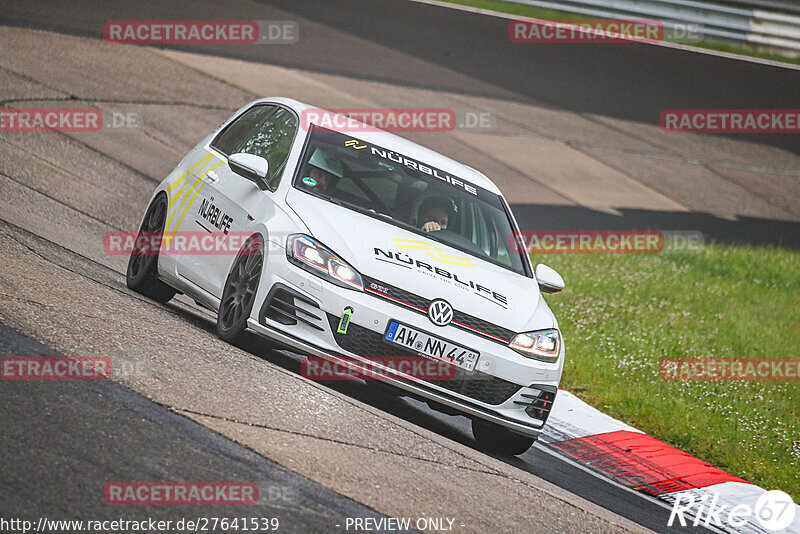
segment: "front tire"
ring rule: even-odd
[[[150,236],[163,235],[167,212],[167,197],[165,193],[160,193],[149,206],[141,225],[133,249],[129,258],[126,274],[126,283],[128,288],[160,303],[166,303],[176,294],[176,290],[158,279],[158,251],[153,251],[143,244],[150,241]]]
[[[472,419],[472,431],[479,448],[484,451],[504,455],[518,455],[522,454],[530,448],[535,442],[536,438],[521,435],[513,432],[502,426],[479,419]]]
[[[238,254],[232,266],[223,288],[223,293],[217,316],[217,333],[219,338],[228,342],[234,342],[239,339],[247,327],[247,321],[252,311],[263,265],[263,242],[259,236],[251,236]]]

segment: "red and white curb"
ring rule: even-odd
[[[659,498],[673,506],[677,498],[688,525],[714,526],[720,531],[764,534],[775,532],[800,533],[800,505],[789,502],[773,507],[773,494],[730,474],[644,433],[597,410],[567,391],[559,390],[540,442],[561,455],[628,488]],[[770,528],[793,518],[789,525],[778,530]],[[672,526],[680,524],[677,515]]]

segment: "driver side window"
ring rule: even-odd
[[[211,146],[227,156],[241,152],[255,155],[265,158],[269,165],[267,180],[273,189],[279,184],[272,181],[282,172],[282,168],[287,158],[297,130],[297,120],[293,113],[286,109],[272,105],[256,105],[245,112],[224,129],[212,142]]]
[[[267,117],[264,121],[243,144],[238,151],[255,155],[265,158],[269,165],[267,179],[273,189],[279,184],[273,181],[282,171],[283,165],[288,157],[291,146],[297,130],[297,120],[293,113],[283,108],[278,108],[276,112]]]
[[[258,105],[251,108],[238,117],[230,124],[212,141],[211,146],[227,156],[229,156],[239,151],[239,147],[264,120],[268,116],[276,110],[275,106],[267,105]]]

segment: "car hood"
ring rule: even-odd
[[[377,284],[384,283],[428,299],[445,299],[455,309],[516,332],[555,327],[555,321],[548,307],[543,301],[536,281],[423,236],[292,188],[287,195],[287,203],[302,220],[316,238]]]

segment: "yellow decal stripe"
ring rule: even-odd
[[[434,245],[420,241],[396,238],[394,240],[398,249],[407,249],[434,250],[441,251],[441,249]]]
[[[169,232],[173,218],[181,209],[184,203],[186,198],[196,186],[200,179],[192,175],[192,179],[187,179],[183,186],[178,192],[175,199],[171,204],[170,207],[180,199],[181,200],[181,204],[171,211],[168,216],[165,226],[165,230]],[[188,191],[184,195],[184,190],[189,183],[192,184]]]
[[[185,216],[200,192],[206,183],[206,182],[198,178],[196,182],[200,185],[192,196],[190,200],[186,202],[186,206],[183,210],[180,217],[177,221],[175,227],[175,232],[179,228],[182,221]],[[222,160],[208,170],[211,171],[215,169],[221,165],[223,162]],[[186,198],[191,194],[191,190],[186,194]],[[177,211],[176,212],[180,210],[180,206]],[[182,201],[181,208],[183,205]]]
[[[180,205],[171,213],[169,215],[164,229],[168,232],[170,228],[172,219],[182,208],[186,200],[197,185],[201,180],[200,176],[207,163],[211,160],[213,154],[210,154],[202,159],[189,170],[191,170],[197,167],[201,162],[203,163],[199,170],[191,175],[194,179],[193,181],[188,179],[185,182],[169,205],[171,208],[177,201],[177,200],[182,198]],[[189,183],[193,184],[184,195],[184,190]]]
[[[203,182],[202,178],[195,177],[190,188],[186,192],[177,208],[175,209],[174,214],[181,212],[187,200],[191,195],[195,188]]]
[[[199,160],[189,169],[177,180],[166,189],[167,194],[168,194],[181,183],[184,182],[183,186],[179,192],[174,198],[170,198],[169,203],[169,208],[173,205],[181,195],[181,193],[185,186],[188,181],[187,177],[189,176],[196,167],[202,163],[204,167],[210,158],[214,155],[210,153],[204,157]],[[186,182],[183,181],[187,178]]]
[[[187,177],[180,189],[176,193],[174,198],[170,199],[169,207],[171,207],[184,195],[184,191],[187,185],[191,182],[191,178],[197,179],[199,174],[200,174],[206,165],[211,159],[211,154],[203,158],[196,163],[187,173]],[[193,172],[199,164],[202,164],[197,171]]]
[[[190,170],[187,170],[181,177],[170,185],[166,190],[167,194],[169,195],[172,191],[174,189],[183,182],[185,178],[189,176]],[[174,201],[171,197],[170,202],[171,203]]]
[[[206,182],[201,182],[200,186],[195,192],[191,199],[188,203],[185,209],[178,220],[176,224],[176,229],[179,228],[182,221],[188,211],[189,208],[192,204],[203,188]]]
[[[410,249],[425,250],[429,251],[433,250],[441,252],[442,249],[435,245],[420,241],[407,239],[395,238],[394,241],[398,249]],[[431,258],[441,263],[448,264],[470,266],[474,266],[472,262],[469,258],[445,254],[435,254],[432,252],[427,252],[427,255]]]
[[[430,252],[426,254],[433,259],[442,263],[447,264],[459,265],[470,266],[474,266],[469,258],[443,254],[435,255]],[[450,258],[453,260],[448,260],[443,258]]]

